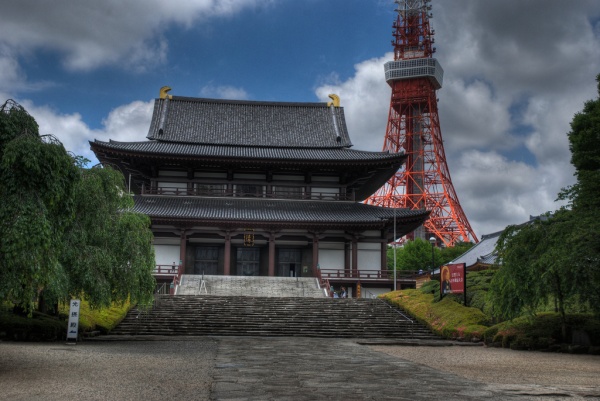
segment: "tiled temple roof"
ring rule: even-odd
[[[151,124],[147,138],[161,141],[194,144],[297,148],[342,148],[352,146],[347,130],[343,108],[339,107],[328,107],[326,103],[295,103],[223,100],[181,97],[174,96],[170,99],[156,99]]]
[[[465,263],[467,267],[473,266],[478,263],[490,265],[494,264],[496,262],[497,254],[495,251],[496,244],[502,232],[502,231],[491,234],[484,235],[478,243],[468,250],[466,252],[450,262],[450,264],[461,263]]]
[[[467,268],[476,264],[493,265],[500,262],[498,258],[498,254],[496,250],[496,246],[500,236],[504,230],[482,236],[481,241],[464,253],[449,263],[466,263]],[[534,216],[530,215],[529,221],[516,225],[519,226],[524,226],[532,223],[538,220],[546,220],[548,217],[544,215]]]
[[[198,157],[214,159],[247,159],[271,161],[278,160],[293,161],[352,162],[382,162],[401,163],[404,159],[404,154],[381,152],[362,151],[345,148],[294,148],[239,146],[191,144],[183,143],[174,143],[150,140],[141,142],[119,142],[115,141],[103,142],[97,140],[91,144],[95,151],[104,150],[137,154],[141,156],[182,157]]]
[[[331,227],[345,225],[352,225],[381,226],[390,225],[394,218],[394,208],[385,208],[352,202],[332,202],[258,199],[246,198],[208,198],[186,197],[148,196],[134,196],[135,211],[149,215],[153,220],[181,220],[230,224],[256,222],[263,224],[283,224],[304,225],[317,224]],[[430,212],[421,210],[395,209],[397,224],[413,228],[423,223]]]

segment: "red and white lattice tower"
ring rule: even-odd
[[[436,90],[442,87],[443,71],[439,63],[433,56],[434,31],[430,27],[431,9],[430,0],[394,0],[398,5],[398,14],[393,33],[394,60],[385,63],[385,77],[392,90],[388,121],[383,150],[393,152],[405,152],[407,159],[405,165],[382,187],[365,202],[386,207],[400,207],[412,209],[426,209],[431,211],[430,217],[423,226],[414,231],[409,237],[428,239],[433,235],[440,242],[447,246],[451,246],[460,241],[478,241],[463,211],[452,183],[445,156],[437,106]]]

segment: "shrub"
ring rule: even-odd
[[[104,334],[108,333],[118,325],[124,318],[131,307],[130,303],[126,302],[122,304],[114,303],[110,308],[98,308],[94,309],[90,308],[89,303],[84,300],[82,300],[80,307],[79,332],[84,332],[99,331]],[[68,313],[69,305],[67,304],[60,307],[60,312],[66,314]]]
[[[495,270],[485,270],[481,271],[467,272],[467,304],[472,307],[479,308],[486,316],[491,316],[491,306],[486,301],[486,295],[489,289],[492,278],[495,273]]]
[[[600,346],[600,320],[588,314],[567,315],[567,338],[562,338],[562,324],[560,315],[556,313],[543,313],[536,316],[526,316],[498,324],[487,329],[484,334],[485,343],[491,345],[498,344],[505,348],[538,350],[551,348],[557,344],[573,342],[573,332],[586,332],[592,346]]]
[[[11,311],[0,311],[0,338],[19,341],[54,341],[64,339],[66,336],[67,325],[66,321],[35,312],[34,311],[32,317],[24,317],[13,314]]]
[[[438,302],[434,302],[434,295],[429,288],[429,293],[423,287],[418,290],[406,290],[387,293],[381,296],[386,301],[403,309],[418,321],[426,325],[437,334],[447,338],[466,340],[481,339],[489,321],[481,311],[475,308],[464,307],[464,306],[447,297]]]
[[[69,304],[61,305],[59,309],[59,317],[51,316],[36,312],[30,317],[20,316],[13,313],[11,305],[3,304],[0,308],[0,339],[23,341],[51,341],[64,340],[66,336]],[[115,303],[109,308],[91,309],[86,301],[82,301],[80,307],[79,332],[86,332],[98,331],[102,333],[108,333],[122,321],[131,307],[129,302],[120,305]]]

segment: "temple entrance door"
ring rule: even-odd
[[[302,259],[302,249],[278,249],[278,270],[279,276],[288,277],[295,277],[300,276],[301,267]]]
[[[195,251],[194,270],[194,274],[217,275],[218,273],[219,247],[196,247]]]
[[[249,248],[246,247],[242,248],[237,248],[237,276],[259,276],[259,271],[260,253],[258,248]]]

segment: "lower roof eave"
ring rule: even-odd
[[[364,230],[381,230],[389,226],[385,221],[379,222],[341,222],[337,223],[333,222],[299,222],[281,221],[277,222],[269,221],[233,221],[211,220],[195,220],[180,218],[150,216],[153,225],[171,225],[177,227],[182,227],[188,229],[198,226],[211,227],[221,227],[229,229],[250,228],[277,229],[301,229],[321,231],[326,230],[355,230],[359,229]],[[398,236],[404,236],[423,223],[421,221],[407,223],[406,229],[397,231]]]

